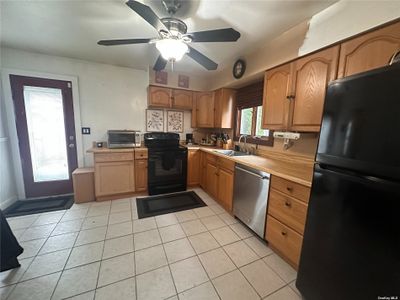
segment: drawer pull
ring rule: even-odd
[[[287,232],[283,231],[281,231],[282,236],[286,236],[287,234]]]
[[[291,203],[289,201],[285,201],[285,206],[290,208],[291,207]]]
[[[290,187],[285,188],[288,190],[286,191],[292,192],[294,190],[292,189],[294,188]]]

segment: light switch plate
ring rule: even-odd
[[[82,134],[84,134],[89,135],[91,132],[90,127],[82,127]]]

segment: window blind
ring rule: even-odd
[[[236,99],[236,104],[238,109],[242,109],[245,108],[258,106],[262,105],[263,99],[263,81],[260,81],[241,88],[237,90]]]

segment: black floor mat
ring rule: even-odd
[[[170,194],[141,198],[136,198],[138,215],[139,219],[154,216],[175,212],[196,208],[206,206],[206,205],[196,193],[192,191],[186,192]]]
[[[74,204],[74,198],[72,194],[68,196],[63,196],[47,198],[31,200],[19,200],[14,203],[3,211],[4,215],[7,217],[11,217],[41,213],[68,209]]]

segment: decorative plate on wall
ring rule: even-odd
[[[149,132],[163,132],[164,130],[164,111],[162,110],[157,110],[147,109],[146,112],[146,131]]]
[[[246,68],[246,64],[244,60],[240,59],[238,59],[235,63],[233,67],[233,76],[237,79],[241,78],[245,72]]]
[[[183,132],[184,122],[184,115],[183,111],[167,111],[167,131],[170,132]]]

